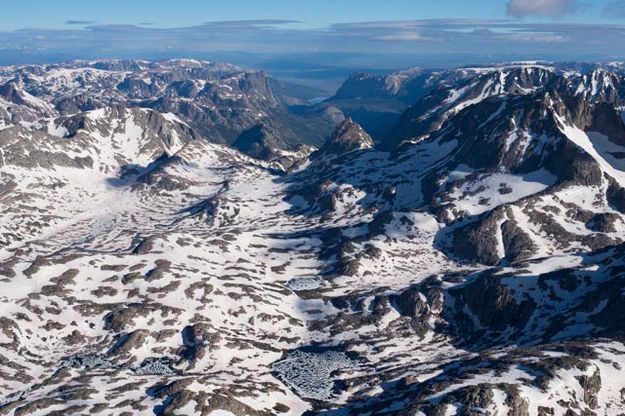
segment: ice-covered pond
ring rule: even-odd
[[[322,401],[332,400],[336,395],[337,372],[357,367],[357,360],[354,355],[338,349],[318,347],[307,347],[290,352],[283,360],[274,363],[273,370],[277,377],[296,392],[300,397]]]
[[[115,369],[128,369],[136,375],[172,375],[176,373],[172,366],[171,362],[168,358],[158,357],[145,359],[139,366],[133,367],[124,367],[109,360],[107,357],[99,355],[78,355],[61,360],[59,368],[73,368],[85,371]]]
[[[104,357],[97,355],[77,355],[60,361],[59,368],[81,368],[85,370],[102,369],[108,369],[117,368],[117,366]]]
[[[109,214],[96,218],[89,228],[89,232],[79,242],[85,242],[92,238],[93,238],[105,233],[114,227],[117,222],[117,214]]]
[[[288,288],[294,291],[301,291],[314,290],[320,288],[322,285],[322,281],[320,278],[313,276],[309,276],[305,277],[300,277],[294,278],[288,281],[285,285]]]

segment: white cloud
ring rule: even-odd
[[[388,41],[400,41],[405,42],[426,41],[430,41],[434,38],[420,35],[422,34],[411,32],[404,32],[406,33],[401,33],[385,35],[374,37],[375,40]]]
[[[577,6],[575,0],[508,0],[507,9],[508,15],[519,18],[531,16],[560,17],[575,11]]]
[[[498,38],[502,40],[518,42],[529,42],[552,43],[556,43],[569,41],[566,37],[559,35],[544,33],[514,33],[512,34],[499,35]]]

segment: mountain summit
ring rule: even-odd
[[[370,135],[365,132],[360,125],[354,122],[351,118],[348,118],[339,124],[334,132],[322,147],[319,152],[322,154],[333,154],[338,155],[352,151],[372,148],[374,143]]]

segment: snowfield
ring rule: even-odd
[[[4,117],[5,103],[0,100],[0,415],[353,415],[619,415],[625,411],[625,356],[623,314],[625,307],[625,126],[621,118],[621,75],[598,71],[583,74],[534,63],[457,70],[422,100],[431,106],[407,109],[403,135],[390,152],[375,148],[373,139],[354,121],[347,119],[317,152],[276,149],[274,160],[255,159],[200,133],[179,113],[129,105],[102,105],[61,115],[62,97],[84,94],[101,99],[120,98],[120,87],[157,94],[179,64],[189,88],[214,89],[219,96],[237,102],[250,99],[234,90],[247,77],[235,67],[184,60],[158,64],[147,61],[84,63],[46,68],[29,78],[22,67],[0,69],[0,80],[19,73],[14,117]],[[393,74],[386,85],[398,93],[418,71]]]

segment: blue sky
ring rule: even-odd
[[[185,57],[231,61],[243,65],[270,69],[331,67],[388,69],[410,66],[441,66],[521,59],[586,60],[625,60],[625,0],[174,0],[22,0],[3,4],[0,19],[0,64],[43,62],[72,59]]]
[[[326,26],[333,23],[363,21],[455,17],[503,17],[505,13],[505,5],[503,1],[489,0],[470,1],[454,0],[439,1],[417,0],[236,0],[225,1],[221,0],[124,0],[91,1],[53,0],[22,0],[11,5],[3,5],[2,25],[4,29],[15,29],[30,27],[63,28],[68,20],[91,22],[102,24],[134,24],[149,23],[164,27],[197,25],[207,21],[273,19],[283,19],[304,21],[307,26],[315,27]],[[46,10],[46,13],[33,13],[33,10]]]
[[[507,0],[313,0],[140,0],[51,0],[21,0],[3,4],[0,20],[0,29],[5,30],[28,28],[62,29],[69,26],[66,22],[97,24],[129,24],[138,25],[146,23],[160,27],[177,27],[197,25],[207,21],[273,19],[295,20],[302,21],[304,27],[323,27],[335,23],[388,20],[400,20],[446,18],[483,18],[494,19],[507,17]],[[606,5],[617,2],[610,0],[589,0],[585,2],[578,1],[577,12],[571,13],[557,20],[583,22],[617,22],[624,17],[602,13]]]

